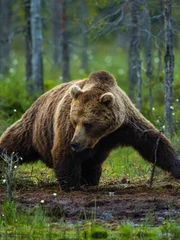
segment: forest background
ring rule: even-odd
[[[29,106],[42,94],[58,84],[75,79],[82,79],[86,77],[92,72],[103,69],[110,72],[116,79],[119,85],[129,96],[135,105],[160,131],[165,133],[171,140],[178,153],[180,153],[180,74],[179,70],[180,60],[179,52],[180,16],[180,4],[178,0],[173,1],[167,0],[72,0],[0,0],[0,135],[14,122],[19,119]],[[147,215],[151,225],[162,223],[161,231],[164,238],[164,231],[169,237],[173,234],[180,234],[179,224],[180,220],[179,210],[178,181],[173,182],[169,175],[156,168],[155,174],[154,189],[149,190],[148,184],[154,173],[150,164],[146,164],[133,149],[126,148],[115,150],[104,164],[101,183],[97,193],[84,192],[85,202],[86,204],[88,195],[91,207],[89,211],[93,221],[99,216],[105,216],[104,221],[114,216],[113,209],[118,209],[117,216],[127,219],[132,213],[133,222],[139,216],[139,221],[146,221]],[[65,216],[72,220],[71,210],[75,208],[68,202],[71,195],[59,191],[53,171],[47,168],[41,162],[20,166],[15,162],[5,158],[7,165],[3,171],[3,177],[0,181],[0,204],[0,233],[5,236],[20,233],[26,236],[30,233],[45,235],[53,232],[59,240],[59,233],[65,234],[68,230],[65,221]],[[72,197],[76,210],[74,216],[78,222],[82,213],[83,197],[72,193]],[[161,198],[163,209],[160,213],[160,220],[158,220],[154,205],[150,207],[149,197],[153,198],[152,203],[156,204],[157,197]],[[129,234],[127,239],[132,238],[133,229],[129,229],[130,225],[122,225],[122,232]],[[139,233],[151,234],[149,228],[144,230],[145,223],[135,234],[139,237]],[[78,235],[82,225],[74,225],[70,222]],[[93,204],[98,206],[97,197],[101,206],[105,206],[104,210],[98,210]],[[44,214],[44,209],[47,214],[48,204],[51,217],[50,221]],[[110,200],[112,214],[108,213],[107,208]],[[88,208],[85,204],[83,212],[88,217]],[[89,223],[85,227],[93,231],[93,224]],[[172,215],[172,205],[178,202]],[[48,225],[56,220],[60,225]],[[158,240],[160,229],[155,229]],[[138,215],[145,208],[144,216]],[[171,217],[175,217],[176,222],[171,222]],[[65,198],[61,207],[60,199]],[[132,193],[134,188],[134,192],[128,199],[128,194]],[[113,205],[112,198],[117,197]],[[125,203],[129,204],[129,208],[125,208]],[[8,181],[13,183],[10,188]],[[81,204],[80,210],[76,209]],[[123,214],[125,209],[128,214]],[[49,234],[47,239],[52,239]],[[124,198],[124,202],[118,202]],[[155,206],[161,210],[161,206]],[[170,209],[168,215],[166,209]],[[10,205],[5,202],[9,200]],[[169,217],[170,222],[166,221]]]
[[[82,79],[86,77],[93,71],[103,69],[108,71],[115,76],[120,87],[127,92],[131,99],[139,110],[162,131],[171,136],[177,134],[180,128],[179,113],[180,84],[179,79],[179,54],[180,4],[175,0],[171,7],[171,1],[140,0],[136,1],[130,0],[123,1],[119,0],[99,0],[91,1],[80,0],[76,1],[68,0],[53,0],[49,1],[41,0],[21,0],[17,1],[9,0],[0,0],[0,117],[1,121],[0,128],[0,134],[4,131],[8,125],[17,120],[39,95],[56,85],[74,79]]]

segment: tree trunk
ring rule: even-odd
[[[52,35],[53,45],[52,50],[53,48],[53,62],[55,66],[55,67],[60,67],[61,59],[61,7],[60,2],[56,0],[52,0]]]
[[[5,74],[9,70],[11,55],[11,42],[10,38],[11,30],[11,0],[0,0],[0,74]]]
[[[67,29],[67,23],[66,8],[67,0],[60,0],[62,12],[61,19],[61,40],[62,58],[62,74],[63,82],[66,82],[70,80],[70,69],[69,48],[69,35]]]
[[[147,5],[147,0],[142,0],[142,3],[144,8],[143,15],[142,19],[143,19],[143,40],[145,56],[146,71],[146,75],[148,80],[149,98],[149,102],[151,114],[152,112],[153,105],[152,88],[151,84],[152,78],[152,54],[151,37],[151,22]]]
[[[138,82],[137,87],[138,85],[137,94],[137,108],[141,113],[141,97],[142,83],[141,70],[140,71],[141,67],[141,64],[139,67],[139,72],[137,73],[138,77]]]
[[[87,24],[85,23],[85,19],[87,16],[87,10],[86,1],[82,0],[80,0],[80,21],[81,33],[82,45],[82,49],[81,58],[82,62],[81,66],[83,70],[84,70],[86,74],[87,73],[89,72],[88,65],[88,56],[87,51],[88,43],[87,32],[86,34],[87,28]]]
[[[164,38],[163,31],[158,35],[159,40],[156,46],[156,47],[158,51],[157,54],[158,52],[158,61],[159,59],[157,66],[157,78],[159,81],[160,83],[163,79],[164,81],[163,77],[163,73],[162,75],[163,69],[163,64],[162,57],[163,53],[164,43],[162,40],[164,40]],[[164,26],[164,18],[163,14],[159,17],[159,18],[157,22],[157,23],[160,27]],[[159,0],[159,4],[160,10],[159,8],[160,13],[163,13],[164,12],[164,0]]]
[[[128,59],[129,57],[128,64],[128,70],[129,90],[129,96],[132,100],[136,100],[134,99],[135,93],[135,87],[137,84],[138,80],[141,81],[140,76],[140,50],[140,16],[140,1],[129,0],[130,4],[130,15],[131,19],[130,23],[129,40]],[[139,97],[141,96],[138,96],[137,101],[139,106],[139,102],[140,100]]]
[[[33,94],[33,90],[32,73],[32,44],[31,27],[31,20],[30,22],[31,17],[30,8],[31,4],[30,0],[24,0],[25,13],[26,27],[25,37],[26,43],[26,88],[27,92],[30,96]]]
[[[164,115],[165,129],[165,133],[171,136],[172,134],[172,85],[173,81],[174,65],[173,45],[173,36],[171,22],[171,0],[164,0],[164,15],[165,35],[165,56],[164,60],[165,64],[165,104]]]
[[[32,78],[34,85],[33,83],[34,94],[41,94],[43,91],[43,78],[42,59],[42,29],[41,18],[41,14],[40,9],[41,11],[41,0],[31,0],[31,26],[32,46]]]

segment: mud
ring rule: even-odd
[[[72,223],[89,219],[95,219],[99,221],[104,221],[112,223],[124,220],[132,221],[135,225],[145,221],[153,225],[161,224],[165,219],[174,220],[180,217],[180,182],[170,179],[168,179],[162,182],[156,182],[151,190],[148,183],[149,182],[143,182],[123,184],[122,182],[111,183],[97,187],[90,188],[79,191],[66,193],[60,190],[57,184],[49,186],[33,186],[28,188],[18,187],[14,193],[14,198],[19,210],[28,210],[41,203],[47,215],[53,217],[54,220],[60,219],[67,222]],[[6,191],[4,186],[0,186],[0,202],[2,203],[6,198]]]

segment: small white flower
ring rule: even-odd
[[[152,111],[155,111],[155,108],[153,106]]]
[[[119,69],[118,72],[119,75],[124,75],[125,71],[123,69]]]
[[[172,106],[169,107],[171,108],[169,109],[174,110],[174,107]]]
[[[15,164],[14,169],[17,169],[17,165],[16,166]]]
[[[17,110],[15,109],[12,111],[17,112]]]
[[[154,62],[157,63],[159,63],[160,60],[157,56],[155,59],[154,57]]]
[[[164,126],[163,124],[162,129],[165,129],[165,125]]]
[[[87,54],[90,55],[92,54],[92,51],[91,50],[87,50]]]
[[[80,75],[84,74],[84,70],[82,69],[80,69],[79,72],[79,74],[82,74]]]
[[[13,65],[17,65],[18,64],[18,60],[16,59],[13,60]]]
[[[9,71],[10,73],[14,73],[16,71],[12,68],[10,68]]]
[[[53,196],[57,196],[57,193],[53,193]]]
[[[112,59],[112,57],[110,56],[106,56],[105,59],[106,64],[107,63],[111,63]]]
[[[3,179],[2,182],[5,183],[6,183],[6,179]]]
[[[179,102],[179,99],[176,99],[176,102]]]
[[[158,118],[156,121],[158,124],[160,122]]]
[[[78,58],[79,57],[75,54],[72,56],[74,60],[77,60]]]
[[[3,212],[1,216],[4,217],[4,216]]]
[[[109,196],[114,196],[114,192],[109,192]]]
[[[41,204],[45,204],[43,203],[46,201],[42,200],[40,202]]]
[[[174,117],[175,113],[175,112],[173,112],[172,114]]]
[[[93,55],[89,55],[88,58],[89,60],[93,60]]]

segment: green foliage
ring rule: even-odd
[[[14,202],[8,203],[10,202],[5,202],[1,207],[2,216],[1,219],[1,226],[4,225],[2,226],[10,225],[14,225],[16,223],[17,219],[17,208]]]
[[[18,156],[14,153],[13,153],[9,156],[8,156],[5,151],[4,153],[2,153],[0,157],[1,161],[1,170],[3,174],[4,179],[2,180],[6,183],[7,189],[7,198],[8,202],[12,202],[13,200],[13,192],[15,183],[15,179],[18,166],[17,168],[17,166],[20,160]]]
[[[21,116],[30,105],[32,101],[31,97],[27,95],[26,90],[26,84],[24,76],[24,70],[22,67],[22,63],[24,66],[24,61],[23,59],[19,57],[13,59],[14,66],[9,69],[9,73],[7,75],[3,76],[1,80],[0,81],[0,119],[4,119],[6,122],[8,119],[8,124],[9,124],[20,118]],[[2,123],[0,123],[0,131],[2,127],[3,128],[4,128]]]
[[[1,207],[0,229],[0,234],[5,237],[9,236],[13,233],[13,236],[28,236],[29,234],[32,236],[46,236],[49,232],[49,225],[47,224],[47,220],[45,216],[45,214],[41,205],[39,205],[35,206],[32,210],[24,212],[18,212],[17,207],[14,202],[10,202],[12,203],[4,203]],[[44,229],[45,227],[46,231],[44,233]]]
[[[16,181],[17,188],[18,187],[26,187],[36,185],[41,186],[41,185],[45,186],[47,184],[48,186],[53,185],[56,183],[56,180],[54,172],[52,169],[48,168],[40,161],[39,161],[34,164],[23,164],[19,166],[19,170],[17,174]]]
[[[141,225],[137,227],[133,227],[135,226],[131,223],[129,222],[123,222],[118,228],[118,230],[123,239],[158,239],[156,240],[160,239],[161,233],[159,229],[159,228],[156,227],[152,228],[148,226],[144,225]]]
[[[3,239],[8,239],[9,237],[13,239],[24,239],[28,236],[31,236],[32,239],[65,239],[80,239],[84,240],[97,239],[123,239],[121,240],[133,239],[135,240],[142,239],[146,240],[151,239],[176,239],[179,237],[180,231],[179,223],[164,221],[162,225],[158,227],[153,227],[143,224],[135,226],[133,223],[127,221],[119,224],[113,225],[106,223],[102,225],[93,221],[85,221],[84,223],[70,224],[65,223],[61,222],[55,223],[50,222],[50,219],[46,216],[44,211],[42,205],[38,205],[29,211],[23,212],[18,212],[16,204],[13,202],[11,203],[5,203],[1,206],[0,229],[0,234]]]
[[[180,232],[179,221],[175,222],[164,221],[163,225],[160,228],[163,234],[163,235],[168,236],[173,236],[173,239],[177,238],[178,239],[180,235]]]
[[[127,90],[127,57],[126,53],[124,49],[120,47],[114,47],[114,41],[110,47],[107,43],[104,44],[98,43],[90,49],[87,49],[88,58],[89,62],[89,73],[92,72],[100,70],[104,70],[108,71],[112,73],[116,79],[120,87],[124,89],[125,90]],[[87,77],[87,75],[81,67],[81,59],[78,53],[74,53],[72,56],[71,73],[71,79],[82,79],[86,77]],[[122,61],[119,61],[119,54],[121,57]]]
[[[138,153],[131,148],[118,148],[111,153],[108,159],[104,164],[103,173],[103,177],[108,178],[112,178],[116,179],[116,180],[120,178],[129,180],[140,179],[144,178],[145,179],[149,177],[150,175],[151,165],[148,163],[144,162],[144,160],[140,157]]]

